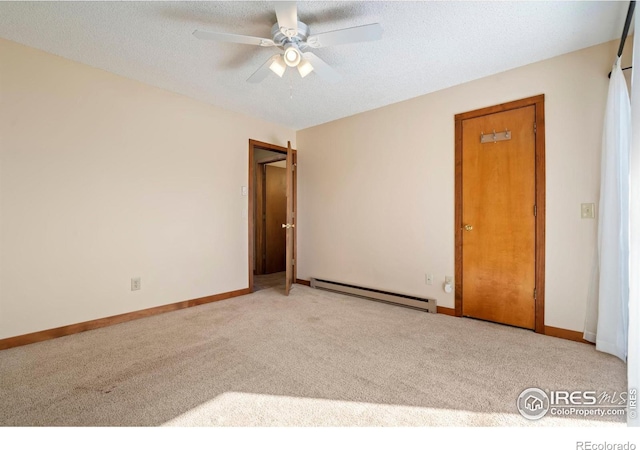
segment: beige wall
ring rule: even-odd
[[[228,111],[14,43],[0,39],[0,338],[8,337],[160,305],[240,289],[247,288],[247,197],[241,196],[241,186],[247,185],[248,138],[286,146],[287,139],[295,145],[295,134],[292,130]],[[130,292],[131,277],[142,277],[142,290]]]
[[[454,274],[454,114],[544,93],[546,97],[547,239],[546,254],[546,325],[576,330],[582,330],[596,231],[596,221],[580,219],[580,203],[598,201],[600,143],[609,71],[617,49],[617,42],[611,42],[492,76],[372,111],[297,132],[299,177],[298,274],[300,278],[319,277],[437,299],[439,306],[454,307],[454,295],[444,293],[441,286],[445,276]],[[435,275],[433,287],[424,284],[427,271]]]
[[[581,330],[596,231],[595,220],[580,220],[580,203],[598,200],[599,148],[608,72],[618,43],[611,42],[296,133],[286,129],[0,39],[0,339],[30,332],[247,287],[247,197],[240,196],[240,187],[247,184],[247,140],[251,138],[285,146],[288,139],[299,151],[298,277],[317,276],[438,299],[440,306],[453,307],[453,296],[443,293],[440,282],[454,271],[453,234],[453,115],[461,112],[542,93],[546,95],[547,136],[547,262],[546,325]],[[142,291],[130,292],[130,277],[142,277]],[[434,286],[425,286],[424,273],[434,273]]]

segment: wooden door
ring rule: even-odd
[[[290,141],[288,143],[286,163],[286,224],[283,224],[286,230],[286,277],[285,294],[289,295],[294,279],[294,229],[295,225],[294,218],[294,171],[295,167],[293,163],[293,153]]]
[[[286,189],[287,183],[286,170],[285,168],[264,164],[265,191],[264,202],[265,248],[264,261],[267,274],[285,271],[286,267],[286,230],[281,225],[286,222]]]
[[[536,275],[536,138],[535,132],[536,105],[523,107],[462,120],[462,232],[462,290],[463,294],[462,315],[511,325],[529,329],[535,329],[536,308],[535,301]],[[500,133],[509,130],[510,139],[481,143],[481,134],[492,135],[494,131]]]

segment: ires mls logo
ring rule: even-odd
[[[625,414],[629,402],[629,411],[635,413],[636,392],[634,388],[628,392],[600,392],[589,390],[578,390],[574,391],[562,390],[554,390],[546,392],[538,388],[526,388],[517,398],[517,408],[521,415],[529,420],[538,420],[548,414],[560,416],[620,416]]]
[[[549,395],[551,404],[554,406],[589,406],[600,405],[621,406],[625,406],[627,402],[627,392],[614,392],[611,394],[604,392],[599,394],[595,391],[550,391]]]

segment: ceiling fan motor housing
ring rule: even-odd
[[[273,41],[275,42],[276,46],[283,47],[287,44],[295,44],[301,51],[308,47],[306,40],[309,35],[309,27],[304,23],[298,20],[297,25],[297,34],[293,36],[289,36],[283,32],[278,23],[274,24],[271,31]]]

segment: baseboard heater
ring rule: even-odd
[[[437,309],[436,300],[401,294],[393,293],[385,291],[325,280],[315,278],[311,278],[310,285],[313,288],[326,290],[355,296],[367,299],[419,309],[432,313],[437,313]]]

